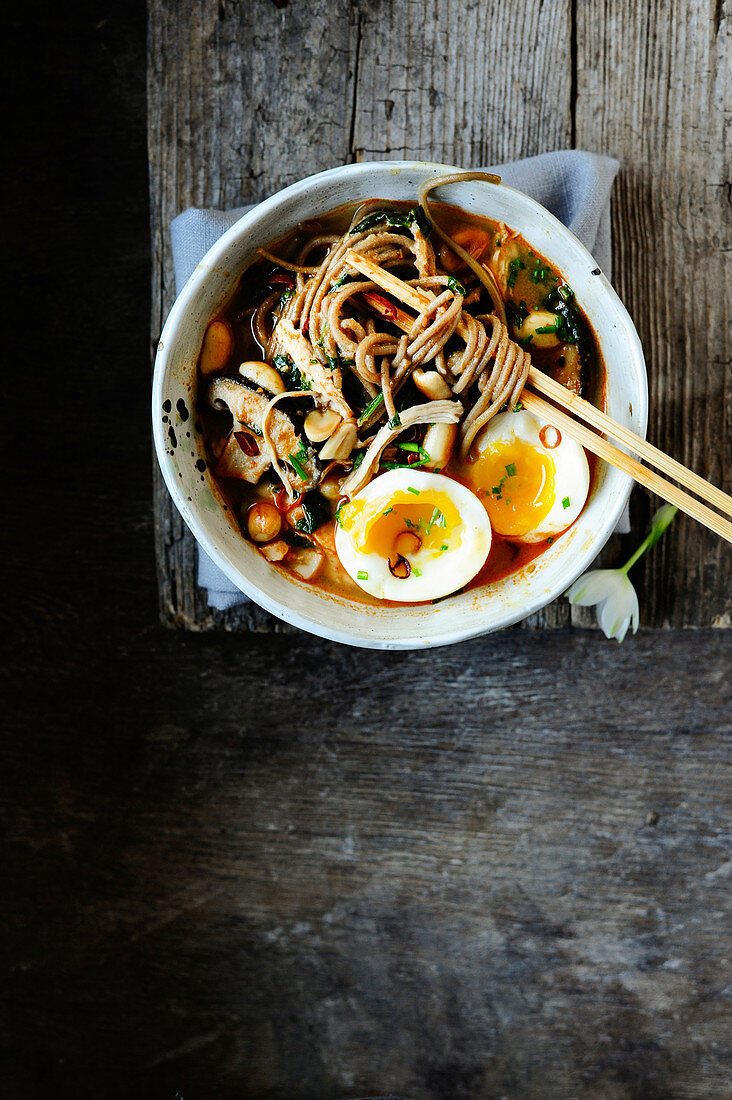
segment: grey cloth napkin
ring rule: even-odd
[[[620,164],[614,159],[578,150],[566,150],[553,152],[485,169],[499,174],[505,183],[527,194],[548,209],[571,230],[592,254],[607,277],[611,278],[610,193]],[[176,288],[179,293],[198,264],[218,238],[252,207],[246,206],[230,211],[189,208],[174,219],[170,227]],[[247,597],[228,579],[199,545],[198,550],[198,584],[207,590],[209,605],[219,610],[249,601]],[[627,508],[616,530],[626,533],[629,529]]]

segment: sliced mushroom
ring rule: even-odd
[[[310,441],[316,443],[322,442],[330,438],[342,422],[341,416],[332,409],[319,410],[314,408],[306,417],[304,423],[304,431]]]
[[[270,465],[270,457],[264,453],[252,454],[249,449],[243,449],[239,437],[244,433],[232,432],[224,449],[218,461],[214,472],[217,478],[238,478],[255,485]]]
[[[214,380],[209,391],[209,401],[214,408],[230,410],[234,421],[234,432],[244,428],[256,436],[262,457],[266,462],[260,473],[272,462],[273,455],[262,435],[262,426],[265,412],[269,403],[266,396],[241,383],[228,378],[221,377]],[[275,407],[269,411],[269,433],[276,451],[276,458],[292,465],[292,456],[297,456],[297,463],[305,474],[304,480],[297,472],[292,485],[301,492],[317,485],[319,477],[319,470],[314,452],[309,448],[298,434],[290,417],[280,409]]]
[[[347,460],[357,441],[357,428],[355,422],[351,421],[342,424],[328,440],[320,450],[319,456],[322,461],[336,460],[341,461]]]
[[[284,393],[286,389],[284,382],[279,372],[271,365],[262,361],[244,361],[239,367],[240,375],[262,389],[273,395]]]

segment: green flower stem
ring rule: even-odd
[[[676,515],[678,508],[672,505],[664,505],[655,515],[648,535],[624,566],[619,569],[627,576],[629,570],[645,553],[657,543]]]

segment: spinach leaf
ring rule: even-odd
[[[306,534],[311,534],[330,519],[330,508],[327,502],[318,491],[313,491],[306,494],[302,502],[303,516],[295,522],[295,529]]]
[[[411,231],[414,226],[418,227],[424,237],[430,237],[431,227],[421,207],[417,206],[406,212],[396,210],[388,210],[376,211],[368,215],[363,219],[350,231],[352,235],[365,232],[383,223],[386,228],[396,229],[405,228]]]

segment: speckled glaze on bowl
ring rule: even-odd
[[[452,644],[511,625],[551,603],[593,561],[618,522],[632,485],[631,478],[602,463],[587,505],[575,525],[535,561],[533,570],[524,569],[501,581],[452,596],[434,605],[378,608],[325,593],[271,566],[235,527],[205,466],[204,442],[195,430],[196,364],[206,326],[234,290],[242,270],[252,261],[257,247],[278,238],[304,219],[316,218],[344,204],[378,197],[387,200],[414,200],[420,183],[431,176],[457,170],[451,166],[417,162],[378,162],[347,165],[306,178],[262,202],[227,231],[201,261],[176,300],[162,332],[154,370],[152,413],[156,451],[165,482],[181,515],[200,544],[236,586],[276,617],[314,634],[354,646],[384,649],[405,649]],[[647,378],[641,344],[625,308],[587,250],[553,215],[527,196],[507,186],[472,181],[442,188],[438,199],[507,223],[554,264],[573,288],[596,333],[607,369],[607,412],[621,423],[643,436],[647,418]]]

